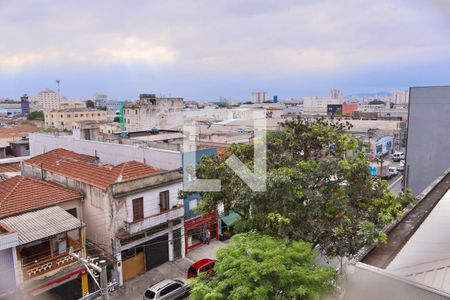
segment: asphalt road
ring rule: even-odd
[[[403,176],[403,172],[398,172],[400,173],[396,176],[387,180],[389,186],[391,191],[395,194],[398,194],[401,190],[402,186],[401,181],[401,177]],[[398,167],[400,163],[398,162],[393,162],[390,158],[390,157],[385,160],[386,161],[388,161],[390,166],[397,167]]]

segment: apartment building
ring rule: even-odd
[[[149,130],[153,128],[164,129],[172,129],[181,127],[183,123],[183,98],[160,98],[153,94],[141,94],[139,99],[136,103],[124,105],[124,115],[125,131],[134,131]]]
[[[257,92],[252,92],[251,95],[251,102],[254,103],[262,103],[268,100],[267,96],[267,92],[259,91]]]
[[[22,163],[22,174],[59,183],[82,192],[85,196],[83,203],[83,219],[87,226],[87,239],[98,245],[115,259],[114,272],[115,279],[122,285],[124,281],[161,264],[184,256],[183,246],[184,240],[184,226],[183,222],[184,212],[183,203],[177,199],[178,191],[182,189],[182,175],[179,170],[171,171],[165,171],[134,161],[129,161],[116,165],[100,164],[96,157],[77,153],[59,148],[34,157]]]
[[[51,128],[55,128],[61,130],[72,130],[74,123],[82,121],[88,121],[107,122],[107,112],[102,110],[93,109],[85,108],[68,108],[70,109],[58,110],[54,110],[45,112],[44,117],[45,126]]]
[[[81,204],[83,194],[55,183],[22,176],[15,176],[0,182],[0,268],[2,275],[0,282],[0,297],[14,294],[22,298],[39,295],[57,288],[74,297],[65,297],[65,299],[76,299],[82,296],[81,290],[71,291],[70,284],[80,284],[81,276],[87,276],[83,265],[74,260],[68,253],[70,247],[76,252],[85,254],[85,225],[81,220],[83,216]],[[65,291],[63,284],[70,287]],[[67,277],[68,272],[71,276]]]
[[[46,89],[40,92],[36,95],[34,96],[33,100],[38,103],[38,105],[42,107],[44,111],[59,110],[60,108],[60,98],[57,92],[54,91],[48,88],[46,88]]]

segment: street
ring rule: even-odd
[[[401,179],[403,175],[403,172],[399,172],[399,174],[398,175],[387,180],[390,190],[396,195],[401,191],[402,187]],[[398,167],[400,164],[400,162],[393,162],[391,156],[387,156],[385,160],[387,163],[388,161],[390,166],[398,168]]]
[[[142,299],[147,288],[162,280],[180,278],[186,279],[188,268],[195,262],[201,259],[206,258],[216,259],[216,251],[227,244],[227,242],[212,240],[209,245],[203,245],[190,251],[186,256],[186,257],[173,262],[167,262],[126,282],[123,287],[110,294],[110,300],[129,300]]]

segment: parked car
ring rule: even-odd
[[[398,171],[403,172],[405,168],[405,160],[401,160],[400,163],[397,168]]]
[[[143,297],[144,300],[166,300],[179,299],[183,299],[189,296],[189,287],[184,279],[167,279],[159,282],[148,288],[145,293]]]
[[[209,274],[213,274],[214,272],[214,267],[217,260],[215,260],[206,258],[198,261],[191,265],[192,266],[188,269],[187,278],[194,278],[198,276],[200,272],[206,272]]]
[[[394,162],[397,162],[405,159],[405,157],[404,152],[398,151],[396,151],[392,156]]]
[[[398,171],[396,167],[389,167],[389,175],[390,179],[392,177],[394,177],[398,175]]]

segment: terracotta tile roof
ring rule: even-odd
[[[16,176],[0,182],[0,217],[21,213],[67,201],[82,198],[80,193],[52,182],[40,180],[28,177],[20,176]]]
[[[160,170],[155,168],[136,161],[129,161],[118,165],[112,168],[112,170],[118,180],[127,180],[144,176],[148,176],[159,172]]]
[[[20,170],[20,163],[18,162],[13,162],[15,163],[10,163],[0,164],[0,173],[11,172],[19,172]]]
[[[26,161],[24,163],[40,167],[41,165],[45,170],[59,174],[97,187],[102,189],[106,189],[110,185],[116,182],[124,181],[141,177],[149,176],[160,172],[160,170],[136,161],[130,161],[114,166],[103,166],[96,163],[95,157],[80,154],[70,151],[62,149],[56,149],[37,156]],[[76,159],[79,154],[80,159]],[[65,154],[70,153],[70,155]]]
[[[47,152],[40,155],[35,156],[27,160],[26,159],[26,163],[33,165],[37,165],[42,163],[51,162],[55,162],[59,160],[68,160],[77,161],[90,162],[94,162],[98,159],[96,157],[77,153],[63,148],[58,148]]]
[[[20,137],[24,136],[28,136],[28,133],[37,132],[42,131],[42,129],[33,125],[27,124],[20,124],[14,126],[8,127],[4,127],[0,128],[0,139],[11,139]]]

